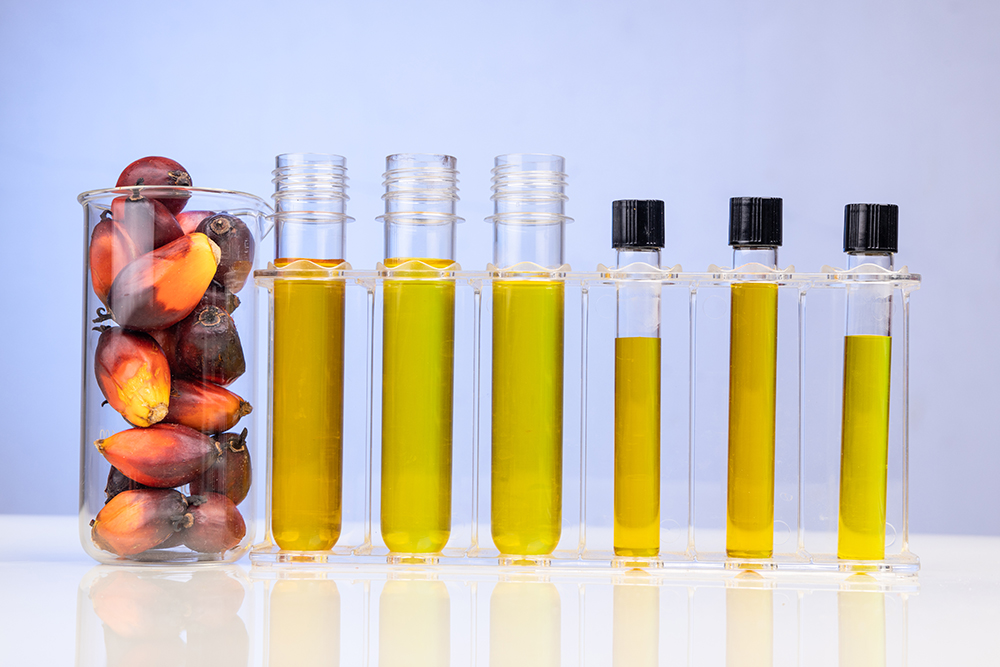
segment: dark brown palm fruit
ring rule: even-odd
[[[214,276],[220,255],[219,247],[202,233],[189,234],[139,257],[123,268],[115,278],[109,291],[108,302],[116,322],[125,328],[145,330],[163,329],[182,321],[199,304]]]
[[[239,306],[241,302],[239,298],[219,282],[213,280],[206,291],[199,305],[213,305],[222,308],[231,315]]]
[[[172,533],[193,523],[193,518],[188,512],[188,503],[182,494],[173,489],[135,489],[121,492],[105,505],[91,523],[93,541],[100,548],[120,556],[129,556],[139,554],[160,544]]]
[[[111,208],[112,217],[125,231],[135,244],[140,254],[144,254],[184,236],[183,230],[171,212],[157,200],[145,197],[137,190],[128,197],[118,197],[113,200]]]
[[[106,495],[106,503],[110,501],[120,493],[131,490],[152,488],[139,483],[127,477],[116,468],[113,465],[110,469],[105,491]]]
[[[183,531],[184,544],[192,550],[204,553],[220,553],[236,547],[246,534],[245,522],[235,504],[225,495],[210,492],[203,495],[196,495],[188,498],[189,504],[188,512],[193,518],[192,524]]]
[[[250,456],[246,441],[248,431],[245,427],[240,434],[225,433],[217,437],[223,450],[219,460],[200,477],[190,482],[190,490],[193,495],[201,495],[208,492],[224,494],[235,504],[239,505],[247,496],[251,485],[252,475]]]
[[[175,357],[176,337],[175,327],[170,327],[163,329],[155,329],[144,332],[152,337],[160,347],[170,367],[175,366]]]
[[[202,221],[197,230],[205,234],[221,248],[221,259],[214,279],[223,284],[226,288],[235,293],[242,289],[253,266],[255,243],[249,228],[240,218],[226,214],[219,214]]]
[[[176,326],[175,366],[172,370],[177,374],[204,379],[223,386],[229,385],[245,372],[246,366],[243,350],[235,324],[231,316],[222,308],[210,305],[200,305],[193,310],[190,315]]]
[[[176,487],[187,483],[200,476],[213,465],[221,454],[221,447],[218,442],[195,430],[183,425],[158,423],[147,428],[133,428],[96,441],[95,445],[110,463],[128,477],[144,485],[163,489]]]
[[[177,162],[168,158],[157,156],[148,156],[135,161],[127,166],[119,176],[116,187],[150,186],[162,186],[191,187],[193,183],[188,171]],[[170,211],[175,216],[182,211],[190,195],[181,191],[172,193],[168,196],[165,192],[158,198]]]
[[[209,382],[195,379],[186,379],[178,377],[172,380],[169,409],[164,419],[164,423],[176,423],[185,425],[207,434],[219,433],[233,427],[244,416],[252,411],[251,404],[229,390]]]
[[[186,619],[190,611],[186,597],[187,591],[182,587],[172,586],[180,582],[160,579],[148,572],[129,571],[121,568],[98,577],[90,589],[89,597],[96,614],[107,627],[121,637],[142,639],[179,635],[184,629]]]

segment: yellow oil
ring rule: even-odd
[[[491,528],[494,543],[503,555],[548,555],[556,548],[561,534],[564,296],[564,284],[560,281],[502,280],[493,283],[492,438]]]
[[[344,281],[300,281],[277,279],[274,283],[271,530],[275,541],[281,549],[310,551],[331,549],[340,537],[342,523],[342,459],[344,352],[344,308],[345,286]],[[316,262],[326,266],[337,266],[342,260]],[[276,265],[282,267],[292,260],[277,260]]]
[[[645,337],[624,337],[615,340],[615,436],[614,461],[614,553],[619,556],[652,557],[657,555],[659,550],[660,488],[660,376],[661,342],[659,338]]]
[[[772,555],[773,537],[777,301],[777,284],[740,283],[732,285],[731,302],[731,323],[727,526],[726,550],[730,558],[768,558]]]
[[[884,557],[891,353],[891,336],[852,335],[845,338],[844,390],[842,424],[841,474],[838,542],[838,557],[843,559],[880,560]]]
[[[455,283],[452,279],[436,279],[437,270],[407,270],[402,279],[386,279],[383,284],[383,348],[381,492],[381,532],[386,545],[393,553],[437,553],[443,549],[450,535],[451,494]],[[450,266],[453,261],[421,258],[421,262],[438,269]],[[386,260],[385,265],[392,268],[412,260],[398,258]]]

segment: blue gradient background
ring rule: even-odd
[[[381,256],[381,175],[387,153],[442,152],[458,156],[462,191],[459,259],[465,267],[482,267],[491,257],[489,175],[493,156],[513,151],[564,154],[570,176],[568,259],[579,270],[614,260],[609,248],[609,201],[625,197],[664,198],[668,220],[666,261],[694,269],[729,261],[725,226],[730,195],[781,195],[785,202],[785,241],[780,261],[808,271],[841,260],[842,209],[849,201],[893,201],[901,206],[899,263],[923,274],[926,283],[914,297],[911,397],[911,530],[1000,534],[1000,451],[993,412],[998,401],[997,295],[994,283],[1000,263],[1000,226],[995,202],[1000,174],[1000,3],[988,1],[874,0],[826,3],[724,1],[587,3],[551,2],[200,2],[3,2],[0,6],[0,134],[5,286],[0,292],[0,513],[76,513],[78,484],[82,231],[78,192],[113,185],[122,167],[140,156],[159,153],[182,161],[199,185],[237,189],[269,197],[273,156],[286,151],[334,152],[347,156],[351,180],[349,255],[355,267],[372,266]]]

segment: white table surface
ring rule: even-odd
[[[427,571],[350,566],[279,580],[251,569],[246,559],[234,566],[167,569],[99,566],[84,554],[78,542],[76,517],[0,516],[0,665],[443,665],[738,665],[1000,665],[1000,571],[991,559],[1000,555],[1000,537],[912,535],[910,548],[922,558],[917,578],[847,579],[846,575],[759,576],[672,574],[653,587],[644,577],[555,575],[542,582],[530,577],[498,582],[498,576],[468,568]]]

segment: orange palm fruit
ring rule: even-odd
[[[109,294],[109,306],[117,322],[123,327],[145,330],[166,328],[182,320],[198,305],[211,282],[221,255],[219,247],[204,234],[192,233],[181,237],[151,252],[142,255],[122,269],[113,282]]]
[[[193,524],[193,518],[188,512],[188,504],[180,491],[164,489],[138,489],[123,492],[117,495],[106,504],[91,523],[93,540],[98,547],[121,556],[128,556],[137,554],[159,545],[173,533]]]
[[[116,327],[109,327],[100,334],[95,354],[95,375],[100,388],[111,407],[120,413],[131,423],[137,426],[147,427],[160,421],[167,415],[171,388],[171,375],[167,358],[155,340],[145,333],[129,331]]]
[[[160,423],[146,428],[133,428],[96,441],[95,445],[108,461],[130,479],[145,485],[158,488],[170,488],[183,485],[202,475],[221,456],[221,447],[218,442],[191,428],[180,424],[164,424]]]
[[[252,411],[251,404],[229,390],[209,382],[200,380],[176,378],[172,381],[169,409],[164,422],[182,424],[208,434],[221,432],[230,429],[244,416]]]
[[[139,254],[134,243],[121,226],[109,217],[104,217],[95,227],[92,233],[89,248],[89,265],[93,289],[98,298],[107,306],[108,294],[114,279],[125,265],[134,260]]]

